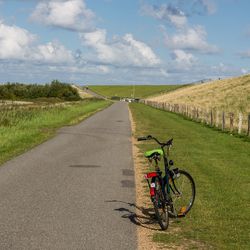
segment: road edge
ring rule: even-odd
[[[136,199],[135,210],[136,216],[144,216],[140,209],[138,208],[143,207],[148,207],[149,201],[146,196],[145,193],[145,188],[143,185],[143,175],[144,177],[143,165],[141,159],[142,155],[140,152],[139,148],[137,146],[138,143],[134,135],[136,131],[136,124],[133,118],[133,116],[130,108],[128,105],[129,113],[129,118],[131,125],[131,129],[132,133],[131,137],[132,151],[132,156],[133,160],[135,177],[134,176],[135,182]],[[137,234],[137,249],[140,250],[152,250],[167,249],[163,245],[161,246],[157,243],[153,241],[152,236],[153,238],[153,232],[150,232],[150,230],[142,226],[138,225],[136,230]]]

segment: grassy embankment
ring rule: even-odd
[[[63,104],[59,106],[49,107],[44,106],[27,108],[16,107],[9,110],[1,110],[1,105],[0,108],[0,164],[21,153],[44,141],[55,134],[56,129],[63,126],[75,124],[88,117],[92,114],[108,106],[109,102],[101,100],[97,100],[88,100],[75,103]]]
[[[154,95],[159,94],[166,93],[166,92],[174,90],[183,86],[184,85],[134,85],[136,86],[128,85],[124,86],[122,85],[118,86],[118,85],[113,85],[108,86],[90,86],[89,88],[93,91],[99,94],[110,98],[115,96],[120,97],[128,97],[143,98]]]
[[[250,143],[241,139],[211,129],[191,121],[186,120],[175,114],[159,110],[140,104],[131,104],[131,109],[136,125],[136,129],[135,136],[139,136],[151,134],[162,140],[173,137],[174,139],[174,146],[171,151],[171,159],[173,159],[176,167],[186,169],[193,177],[195,181],[197,190],[197,194],[194,206],[187,217],[179,220],[173,220],[169,228],[166,232],[153,233],[153,241],[164,243],[169,246],[184,246],[188,249],[249,249],[249,187],[250,182],[249,171],[250,160],[249,156],[250,148]],[[157,145],[145,142],[139,145],[141,151],[158,147]],[[149,199],[148,194],[144,199]],[[145,172],[149,169],[145,168]]]
[[[197,107],[203,109],[215,109],[227,112],[235,112],[236,115],[239,111],[243,113],[250,113],[250,75],[244,75],[244,76],[214,81],[202,84],[192,85],[186,88],[179,89],[168,93],[159,95],[149,99],[153,101],[164,102],[179,104],[183,104]]]

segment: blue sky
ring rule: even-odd
[[[211,78],[223,78],[250,73],[250,1],[244,0],[139,0],[21,0],[0,0],[0,82],[14,81],[32,83],[44,83],[56,79],[66,82],[74,82],[80,84],[162,84],[185,83]]]

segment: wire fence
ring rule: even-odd
[[[215,127],[224,131],[231,131],[229,132],[250,136],[250,114],[240,112],[226,112],[222,110],[219,110],[215,108],[205,109],[198,107],[182,104],[175,104],[164,102],[159,102],[147,100],[140,100],[140,102],[153,107],[182,115],[197,122],[204,123],[210,126]]]

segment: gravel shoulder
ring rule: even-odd
[[[145,187],[146,183],[143,176],[147,171],[147,166],[143,158],[143,154],[139,151],[137,139],[133,136],[136,130],[136,124],[133,118],[131,111],[130,112],[130,118],[132,130],[132,143],[134,166],[135,171],[136,193],[136,202],[135,219],[137,223],[138,250],[151,250],[166,249],[166,246],[160,244],[153,241],[153,236],[154,232],[160,232],[159,227],[156,220],[155,221],[153,208]]]

